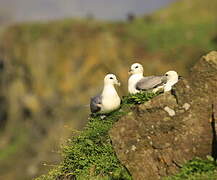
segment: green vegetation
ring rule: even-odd
[[[217,49],[217,0],[206,1],[202,0],[181,0],[149,16],[139,17],[130,22],[115,22],[81,19],[67,19],[43,23],[33,22],[15,25],[0,30],[0,49],[1,57],[6,58],[9,71],[3,71],[1,76],[6,80],[2,85],[1,96],[6,97],[8,105],[7,111],[8,117],[5,131],[1,134],[7,141],[1,146],[0,157],[0,168],[5,167],[12,155],[17,162],[18,166],[8,166],[4,180],[10,175],[14,179],[18,179],[18,173],[25,180],[42,173],[40,168],[34,175],[27,174],[28,165],[34,160],[54,158],[48,153],[59,138],[67,138],[70,132],[61,127],[63,123],[74,129],[81,127],[88,112],[81,107],[87,102],[89,95],[96,91],[100,85],[99,78],[103,78],[106,73],[111,72],[116,74],[122,81],[127,80],[128,76],[126,72],[130,64],[136,61],[149,65],[144,67],[145,75],[156,74],[162,74],[170,69],[174,69],[181,75],[185,76],[191,67],[199,57],[209,51]],[[72,172],[81,177],[90,169],[95,169],[88,164],[87,169],[78,170],[82,165],[73,167],[65,166],[69,169],[64,169],[65,164],[63,163],[59,167],[49,173],[54,177],[68,175],[73,176]],[[116,162],[115,157],[110,164],[110,169],[104,170],[98,161],[90,158],[94,163],[98,163],[103,170],[96,169],[96,177],[110,177],[109,171],[121,171],[120,176],[125,172],[121,165],[113,166]],[[140,104],[153,97],[146,94],[125,97],[123,101],[124,104]],[[77,142],[77,138],[89,138],[85,135],[86,129],[68,143],[77,145],[72,147],[66,146],[65,150],[82,146],[81,141]],[[21,138],[17,138],[16,127],[20,127],[23,133]],[[111,122],[107,128],[116,120],[111,118],[112,114],[102,121]],[[104,139],[99,142],[109,150],[110,145]],[[100,123],[97,116],[91,118],[89,123]],[[123,85],[120,89],[120,93],[125,94],[126,89]],[[25,159],[20,155],[19,151],[25,152]],[[93,149],[97,148],[95,140],[90,140],[94,142]],[[64,157],[68,157],[69,152],[64,152]],[[30,114],[22,113],[26,108]],[[111,148],[103,159],[112,152]],[[83,161],[86,166],[89,162]],[[92,126],[88,124],[87,129]],[[100,153],[104,152],[97,149]]]
[[[123,97],[123,103],[126,104],[141,104],[147,101],[160,94],[161,93],[154,93],[142,92],[144,93],[131,94],[127,96]]]
[[[217,163],[212,157],[208,157],[208,159],[207,160],[203,160],[199,158],[196,158],[190,161],[183,166],[178,174],[175,175],[164,179],[167,180],[216,180],[217,178]]]
[[[132,24],[127,25],[128,37],[132,37],[138,41],[140,41],[139,44],[142,44],[142,40],[145,47],[146,46],[147,50],[152,52],[161,51],[165,53],[169,53],[169,51],[174,51],[179,52],[182,50],[188,50],[185,48],[191,48],[195,49],[196,47],[203,49],[205,51],[216,48],[216,42],[212,41],[212,36],[214,36],[216,32],[215,29],[217,26],[215,21],[211,22],[208,21],[204,22],[194,22],[190,25],[188,22],[184,23],[176,22],[178,21],[160,23],[157,21],[153,21],[150,23],[144,23],[144,19],[139,19]],[[211,38],[207,38],[207,36]]]
[[[156,95],[152,93],[139,93],[135,95],[130,95],[125,97],[120,109],[117,110],[109,114],[104,118],[101,115],[97,114],[92,115],[89,119],[89,121],[85,129],[76,135],[75,135],[69,140],[67,145],[63,147],[63,161],[60,166],[56,169],[51,171],[48,175],[41,176],[38,180],[47,180],[54,179],[57,177],[63,178],[64,177],[75,177],[79,180],[88,179],[111,180],[117,180],[121,179],[126,180],[131,180],[132,178],[126,169],[119,161],[116,156],[112,146],[111,141],[109,137],[108,132],[114,123],[120,118],[128,113],[133,102],[144,102],[149,100]]]

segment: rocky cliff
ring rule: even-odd
[[[110,132],[113,146],[118,157],[123,165],[125,165],[135,180],[142,180],[147,179],[152,180],[160,179],[161,177],[173,174],[185,163],[195,157],[200,157],[204,158],[208,155],[212,155],[216,160],[217,156],[216,122],[217,114],[217,52],[212,52],[207,55],[202,57],[200,61],[193,67],[189,77],[180,80],[171,93],[164,93],[141,105],[135,106],[129,114],[123,117],[116,123]]]

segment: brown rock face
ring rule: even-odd
[[[148,102],[142,105],[137,106],[132,109],[133,113],[130,113],[118,121],[110,132],[113,145],[119,159],[126,167],[132,175],[134,180],[153,180],[160,179],[165,176],[175,173],[182,164],[194,157],[204,157],[207,155],[213,155],[216,159],[216,132],[215,121],[217,118],[217,52],[211,52],[200,60],[193,68],[188,81],[184,79],[179,81],[172,92],[162,94]]]

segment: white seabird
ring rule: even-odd
[[[159,89],[163,88],[163,86],[166,82],[166,77],[164,76],[150,76],[144,77],[143,74],[143,67],[142,65],[138,63],[133,63],[131,67],[129,73],[132,74],[129,79],[128,82],[128,90],[130,94],[135,94],[141,91],[147,91],[151,90],[154,92],[158,91]]]
[[[134,63],[131,67],[129,73],[132,74],[129,79],[128,82],[128,90],[130,94],[135,94],[141,91],[149,91],[156,92],[161,89],[165,92],[171,90],[173,85],[178,82],[178,78],[179,78],[178,74],[174,71],[168,71],[165,75],[161,76],[150,76],[144,77],[143,74],[143,67],[142,65],[138,63]]]
[[[121,101],[120,97],[118,95],[114,86],[115,85],[119,85],[120,87],[120,84],[114,74],[107,74],[104,79],[104,86],[103,90],[101,94],[97,95],[90,100],[90,109],[92,113],[94,113],[98,112],[103,114],[104,113],[108,113],[115,110],[119,108]]]
[[[172,89],[173,85],[175,85],[178,81],[181,76],[178,75],[176,71],[169,71],[165,73],[166,79],[167,79],[165,84],[164,85],[163,90],[164,88],[164,92],[170,91]]]

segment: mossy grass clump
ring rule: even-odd
[[[186,163],[181,169],[179,173],[173,176],[165,178],[164,180],[216,180],[217,178],[217,163],[212,157],[208,156],[208,158],[204,160],[199,158],[195,158]]]
[[[116,156],[113,149],[108,133],[109,129],[112,127],[113,123],[117,121],[117,120],[126,113],[121,109],[110,114],[102,119],[100,115],[94,117],[90,117],[88,123],[86,127],[79,135],[72,138],[68,145],[64,148],[64,152],[63,171],[65,175],[70,174],[76,177],[87,177],[108,176],[114,179],[120,178],[125,179],[132,179],[128,173],[125,168],[121,165]]]
[[[120,162],[116,156],[114,149],[113,149],[111,140],[108,133],[109,131],[117,120],[128,113],[130,111],[130,107],[134,104],[142,103],[149,100],[157,94],[151,93],[138,94],[126,96],[123,100],[120,108],[117,110],[108,114],[103,117],[99,114],[94,114],[90,116],[87,124],[83,131],[79,132],[70,139],[68,141],[67,145],[63,147],[63,162],[57,168],[52,170],[46,175],[39,177],[38,180],[62,179],[66,178],[70,178],[78,180],[92,180],[132,180],[131,176],[127,170]]]
[[[123,99],[123,103],[126,104],[142,104],[156,96],[160,94],[160,92],[155,93],[149,92],[139,92],[141,93],[131,94],[129,95],[124,97]]]

